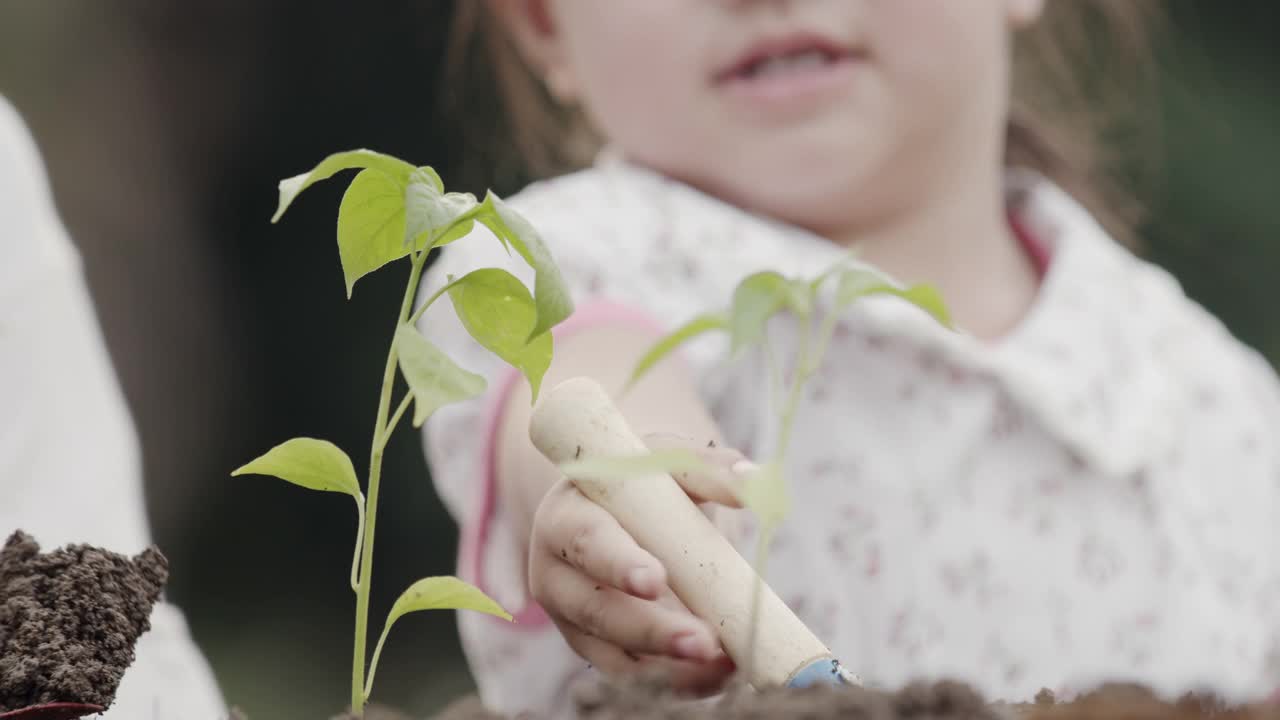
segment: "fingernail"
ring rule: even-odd
[[[656,581],[656,576],[654,572],[648,568],[644,567],[640,567],[632,570],[626,575],[627,589],[631,594],[647,596],[651,596],[657,594]]]
[[[711,654],[706,643],[700,640],[696,632],[685,632],[676,636],[673,641],[673,651],[676,656],[683,659],[698,660],[710,659]]]
[[[734,474],[741,475],[748,475],[756,473],[760,470],[760,466],[750,461],[744,459],[736,462],[730,469]]]

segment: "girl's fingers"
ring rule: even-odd
[[[586,634],[569,623],[559,623],[560,631],[571,648],[595,668],[607,675],[622,676],[633,676],[640,672],[657,671],[671,688],[678,692],[696,695],[710,695],[721,689],[735,670],[733,662],[722,653],[712,660],[705,662],[696,662],[657,656],[631,653],[600,638]]]
[[[547,514],[535,521],[535,543],[563,562],[581,571],[598,583],[606,584],[642,598],[655,598],[667,584],[665,569],[659,561],[640,547],[609,513],[585,497],[567,481],[561,481],[550,493],[538,511],[539,515]]]
[[[567,643],[574,652],[588,662],[593,667],[608,675],[622,676],[632,674],[641,669],[641,657],[627,652],[617,646],[602,639],[585,633],[569,622],[556,619],[556,624]]]
[[[540,593],[535,598],[551,616],[573,626],[581,632],[604,641],[634,655],[666,655],[674,658],[704,662],[716,659],[720,653],[719,642],[706,624],[687,612],[681,613],[654,602],[634,597],[607,585],[598,583],[570,565],[548,557],[538,569]]]
[[[643,663],[651,667],[656,665],[661,667],[669,685],[677,691],[699,695],[711,695],[722,689],[726,682],[736,669],[735,663],[722,651],[714,660],[703,662],[684,661],[661,657],[649,657],[641,659]]]
[[[673,477],[696,502],[713,502],[733,508],[742,508],[741,491],[746,478],[759,468],[737,450],[694,441],[685,437],[669,434],[650,434],[643,440],[652,451],[673,449],[692,450],[711,470],[704,472],[683,472],[671,473]]]

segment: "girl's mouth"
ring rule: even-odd
[[[863,55],[850,48],[823,36],[811,33],[795,33],[764,40],[754,44],[730,64],[715,74],[714,84],[751,101],[767,103],[779,103],[829,91],[847,80],[852,68]]]

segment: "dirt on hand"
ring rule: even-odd
[[[109,707],[125,671],[135,661],[134,647],[140,636],[150,629],[150,616],[168,578],[168,561],[153,547],[131,558],[86,545],[71,545],[43,555],[32,537],[18,530],[0,550],[0,712],[53,702],[77,702]]]

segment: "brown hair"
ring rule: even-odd
[[[1156,138],[1149,109],[1154,31],[1159,17],[1152,0],[1046,0],[1045,16],[1016,38],[1012,102],[1007,132],[1006,164],[1036,169],[1076,198],[1120,241],[1132,247],[1142,214],[1137,186],[1152,167],[1148,144]],[[478,184],[513,188],[533,178],[551,176],[586,165],[599,142],[580,113],[557,103],[488,13],[485,0],[458,0],[446,66],[447,105],[453,112],[467,159],[462,173],[474,181],[481,167],[485,175]],[[494,88],[495,94],[475,92],[476,88]]]

